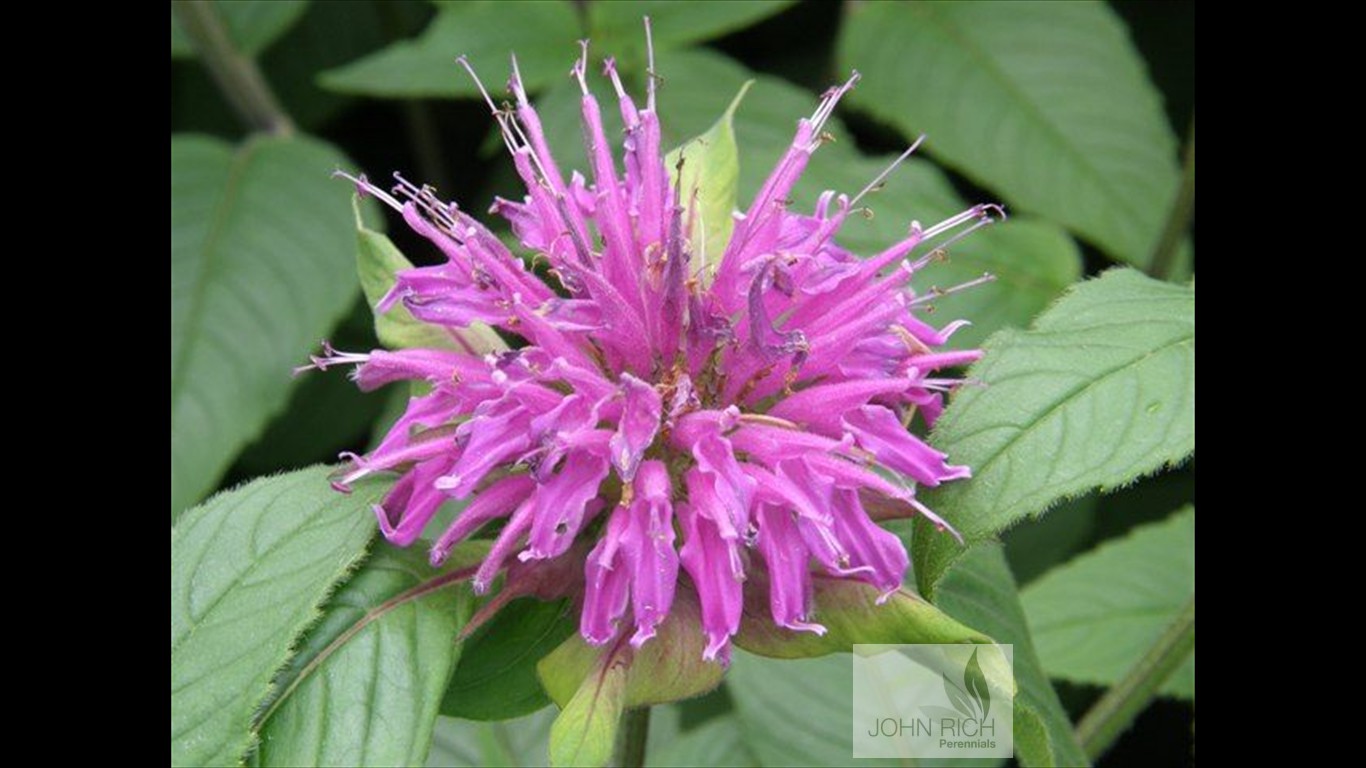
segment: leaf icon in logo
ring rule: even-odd
[[[981,713],[981,718],[985,718],[989,712],[991,701],[991,697],[986,679],[978,660],[978,650],[974,649],[970,658],[964,669],[964,686],[969,696],[973,699]]]
[[[967,692],[956,684],[945,674],[941,674],[944,684],[945,691],[954,708],[958,710],[964,717],[975,719],[972,703]]]

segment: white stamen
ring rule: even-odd
[[[368,181],[364,174],[354,176],[337,168],[332,174],[334,178],[344,178],[352,182],[360,192],[373,196],[397,211],[402,211],[402,204],[387,192]]]
[[[856,206],[861,199],[876,188],[926,140],[923,133],[914,143],[897,158],[849,202],[850,207]]]
[[[737,421],[742,424],[750,424],[763,425],[796,431],[801,431],[801,426],[794,422],[784,419],[764,414],[752,413],[743,413],[738,417]]]
[[[648,81],[647,94],[647,109],[654,111],[656,104],[656,74],[651,21],[650,16],[644,16],[647,52],[647,77]]]
[[[975,220],[989,222],[995,221],[993,214],[1003,221],[1006,217],[1005,211],[1001,206],[994,204],[981,204],[972,207],[958,214],[936,224],[924,231],[924,239],[928,240],[969,221]]]
[[[833,113],[838,103],[847,92],[852,89],[862,76],[855,69],[845,83],[826,92],[816,111],[809,120],[813,134],[818,138],[808,147],[808,151],[814,151],[825,138],[823,131],[825,124]]]
[[[523,136],[520,147],[517,142],[517,135],[510,130],[509,124],[516,127],[516,119],[499,109],[482,82],[464,55],[457,58],[457,62],[465,69],[472,78],[498,124],[505,145],[509,152],[515,155],[520,148],[528,144]],[[523,100],[525,95],[519,95],[519,101]]]
[[[995,280],[995,274],[986,273],[975,279],[944,289],[933,286],[927,294],[910,300],[908,306],[917,306],[991,282]]]
[[[615,59],[609,58],[604,61],[604,73],[608,76],[612,83],[616,93],[619,99],[625,99],[627,95],[615,65]]]
[[[586,73],[589,51],[589,40],[584,39],[579,41],[581,48],[581,57],[575,64],[571,70],[571,76],[575,77],[578,81],[582,92],[584,96],[590,95],[586,81]]]
[[[473,80],[493,115],[497,116],[500,112],[494,101],[478,76],[468,61],[466,55],[461,55],[455,60],[466,70]]]
[[[966,222],[975,220],[971,226],[954,234],[946,240],[934,245],[933,249],[907,267],[912,272],[916,272],[935,260],[943,260],[947,254],[946,249],[976,231],[1006,218],[1005,209],[995,204],[978,205],[945,220],[922,232],[918,245],[922,245]],[[913,231],[918,226],[918,222],[912,222]]]
[[[310,363],[293,368],[293,375],[297,376],[309,370],[326,371],[330,366],[351,364],[360,365],[369,361],[371,355],[367,353],[358,353],[340,352],[331,346],[330,342],[325,340],[321,342],[322,355],[310,355]]]
[[[520,106],[529,106],[529,103],[520,71],[518,62],[515,52],[510,56],[513,75],[510,84]]]
[[[393,175],[398,183],[394,188],[395,194],[407,198],[426,214],[428,219],[439,229],[458,241],[463,242],[462,238],[457,235],[457,210],[454,205],[446,203],[437,197],[433,188],[425,185],[420,188],[408,181],[396,171]]]

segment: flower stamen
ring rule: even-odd
[[[883,598],[902,584],[910,563],[902,541],[877,525],[877,500],[948,526],[914,498],[916,490],[970,475],[904,427],[917,412],[932,426],[948,393],[966,382],[947,374],[981,357],[979,351],[945,351],[958,322],[937,329],[921,319],[935,300],[989,281],[990,275],[916,297],[911,278],[969,233],[1005,216],[1000,206],[978,205],[927,228],[913,221],[903,239],[865,261],[843,249],[838,231],[851,213],[872,217],[866,202],[925,141],[922,135],[852,197],[824,192],[810,214],[792,211],[797,183],[814,151],[837,134],[833,113],[860,73],[826,91],[748,207],[720,253],[705,253],[704,190],[682,183],[683,155],[671,181],[656,106],[659,87],[651,23],[645,18],[647,108],[638,111],[611,58],[603,62],[626,127],[623,152],[614,157],[588,77],[590,45],[585,39],[568,74],[578,83],[590,175],[561,174],[513,56],[506,103],[496,102],[465,56],[457,58],[488,107],[526,191],[518,200],[497,198],[489,212],[507,217],[533,268],[460,207],[396,173],[392,190],[379,190],[364,176],[336,173],[395,210],[445,255],[446,263],[400,270],[377,312],[404,306],[415,321],[454,335],[479,322],[520,337],[514,351],[479,355],[445,345],[367,353],[338,352],[328,344],[296,372],[347,364],[364,391],[404,380],[422,385],[381,443],[365,456],[348,455],[334,482],[339,491],[376,472],[398,477],[374,511],[383,536],[397,545],[411,545],[448,499],[469,500],[429,553],[435,566],[480,529],[499,532],[472,579],[476,593],[504,584],[479,614],[476,624],[514,596],[581,594],[580,635],[592,645],[638,647],[656,637],[675,602],[690,601],[707,641],[702,657],[725,662],[745,611],[748,576],[764,571],[775,625],[819,634],[824,628],[812,622],[814,574],[865,581]]]

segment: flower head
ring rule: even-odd
[[[684,223],[697,214],[665,167],[653,79],[643,109],[627,93],[611,61],[606,63],[626,129],[621,169],[604,132],[599,103],[586,87],[587,50],[572,72],[583,86],[582,115],[592,178],[561,173],[514,65],[509,87],[516,104],[502,110],[484,93],[528,195],[520,201],[497,199],[492,207],[553,280],[543,280],[473,216],[400,177],[390,192],[357,177],[359,188],[391,206],[446,255],[445,264],[402,271],[378,311],[401,305],[420,321],[456,331],[481,322],[526,342],[512,351],[483,355],[452,349],[409,349],[354,355],[325,350],[313,365],[356,364],[355,379],[367,390],[401,379],[427,383],[376,450],[354,457],[336,482],[341,489],[374,472],[397,472],[400,478],[375,510],[384,536],[397,545],[411,544],[447,499],[469,502],[431,549],[431,563],[441,564],[455,545],[491,523],[501,525],[472,582],[482,593],[505,571],[509,595],[568,567],[582,574],[581,635],[599,645],[629,630],[636,647],[650,640],[678,598],[698,601],[708,657],[724,659],[740,623],[746,573],[766,570],[772,621],[794,630],[824,632],[812,614],[812,570],[869,583],[887,594],[901,586],[909,561],[902,541],[875,523],[866,504],[941,520],[916,500],[915,490],[970,475],[906,429],[914,412],[932,424],[955,380],[939,373],[977,359],[978,351],[941,351],[958,322],[936,330],[917,311],[943,291],[917,294],[910,281],[953,240],[993,219],[1000,208],[979,205],[930,228],[913,223],[906,237],[867,259],[856,258],[837,244],[837,231],[860,200],[826,192],[810,214],[789,210],[789,195],[823,138],[823,125],[859,76],[825,93],[812,117],[799,120],[792,144],[744,214],[736,213],[733,235],[719,258],[696,259]]]

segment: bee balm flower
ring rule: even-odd
[[[826,192],[809,215],[789,210],[788,196],[822,140],[824,124],[858,75],[825,94],[812,117],[799,120],[792,144],[743,215],[737,214],[730,242],[711,265],[694,258],[684,222],[695,214],[666,169],[653,81],[642,109],[624,89],[611,60],[606,63],[626,128],[620,171],[604,130],[599,104],[584,85],[581,108],[592,178],[561,173],[513,62],[510,86],[516,105],[500,111],[484,92],[528,196],[493,203],[527,251],[550,268],[548,285],[473,216],[399,176],[390,193],[358,177],[359,187],[390,206],[446,255],[445,264],[402,271],[378,311],[401,305],[422,322],[457,331],[479,321],[526,342],[514,350],[481,356],[451,349],[409,349],[345,355],[328,349],[312,365],[356,364],[355,378],[365,390],[403,379],[428,383],[376,449],[351,461],[337,482],[342,489],[373,472],[398,472],[398,480],[376,509],[382,533],[395,545],[411,544],[446,500],[469,502],[430,550],[438,566],[455,545],[493,522],[502,526],[472,580],[481,593],[506,569],[510,580],[569,563],[584,574],[580,633],[589,643],[604,644],[629,627],[636,647],[652,638],[677,598],[698,601],[707,659],[727,658],[730,637],[738,631],[747,571],[765,569],[773,622],[793,630],[824,632],[812,615],[812,570],[869,583],[886,594],[901,586],[909,561],[902,541],[873,522],[865,505],[876,499],[948,527],[915,499],[915,489],[969,476],[905,428],[914,411],[932,423],[955,380],[938,372],[977,360],[979,351],[942,351],[959,322],[937,330],[917,315],[940,291],[917,295],[910,282],[947,244],[1000,214],[995,206],[977,206],[930,228],[913,224],[905,238],[862,260],[837,245],[838,230],[858,201]],[[587,49],[572,73],[585,83]]]

